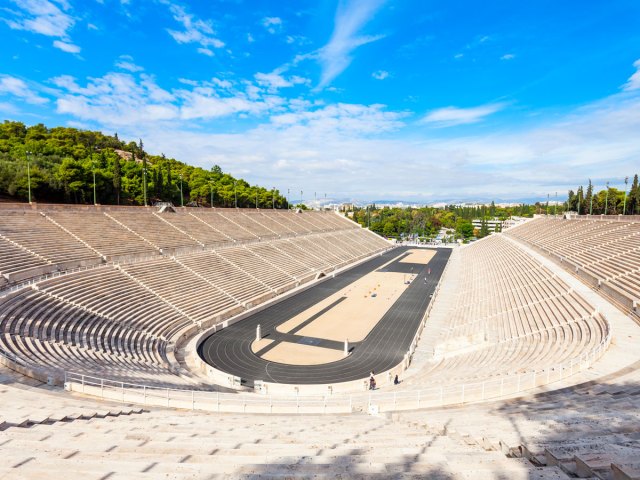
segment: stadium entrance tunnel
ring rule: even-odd
[[[221,386],[234,388],[253,387],[257,389],[267,387],[271,393],[309,391],[326,394],[330,386],[333,391],[361,390],[371,371],[375,372],[378,385],[385,383],[389,374],[400,374],[408,364],[408,352],[451,253],[450,249],[433,249],[397,247],[335,275],[318,274],[319,281],[305,290],[259,309],[253,314],[214,332],[205,332],[196,343],[196,351],[210,379]]]

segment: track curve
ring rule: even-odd
[[[398,262],[407,254],[408,247],[400,247],[389,251],[292,297],[275,304],[233,325],[211,335],[200,345],[198,353],[205,362],[220,370],[241,378],[245,385],[252,385],[255,380],[288,384],[321,384],[351,381],[367,377],[370,371],[382,372],[390,369],[400,363],[409,347],[451,253],[449,249],[438,249],[428,265]],[[362,342],[352,343],[352,353],[347,357],[335,362],[318,365],[292,365],[266,361],[252,352],[251,345],[255,338],[256,326],[260,323],[263,337],[276,336],[275,327],[331,295],[370,272],[377,270],[416,273],[417,277],[390,308]],[[342,348],[335,342],[325,342],[325,346],[332,348]],[[309,338],[299,336],[300,344]],[[393,262],[383,268],[379,268],[394,258]]]

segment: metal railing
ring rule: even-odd
[[[514,395],[545,385],[563,380],[591,366],[607,349],[611,341],[611,332],[608,328],[606,336],[594,349],[564,363],[522,373],[517,373],[483,381],[446,385],[417,390],[373,391],[368,393],[313,395],[263,395],[251,393],[228,393],[198,390],[179,389],[120,382],[73,372],[65,372],[65,387],[67,391],[78,392],[107,400],[146,405],[218,412],[267,413],[348,413],[356,411],[385,411],[406,410],[472,403]]]

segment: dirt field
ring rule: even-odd
[[[275,329],[281,333],[294,333],[298,335],[342,342],[348,339],[350,343],[362,341],[377,324],[389,309],[408,287],[404,280],[413,280],[415,276],[403,273],[374,271],[294,317],[283,322]],[[315,346],[283,342],[261,356],[265,360],[296,365],[315,365],[340,360],[343,356],[343,351]],[[436,252],[431,250],[413,249],[399,262],[427,265]],[[253,342],[252,347],[254,353],[268,345],[270,341],[264,339],[259,342]],[[293,331],[308,320],[312,321],[300,329]],[[395,258],[384,265],[388,265],[397,260]]]

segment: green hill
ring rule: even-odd
[[[276,191],[250,185],[244,180],[235,178],[215,166],[209,170],[188,165],[175,159],[147,154],[143,142],[121,141],[116,134],[112,136],[97,132],[64,127],[49,128],[42,124],[27,127],[24,123],[5,120],[0,126],[0,194],[5,200],[28,201],[30,180],[32,202],[93,204],[95,183],[96,204],[141,205],[145,203],[145,171],[146,175],[146,200],[149,205],[157,201],[169,201],[175,204],[234,207],[237,201],[237,207],[255,207],[257,194],[258,207],[272,208],[274,195],[276,208],[287,208],[287,200]]]

